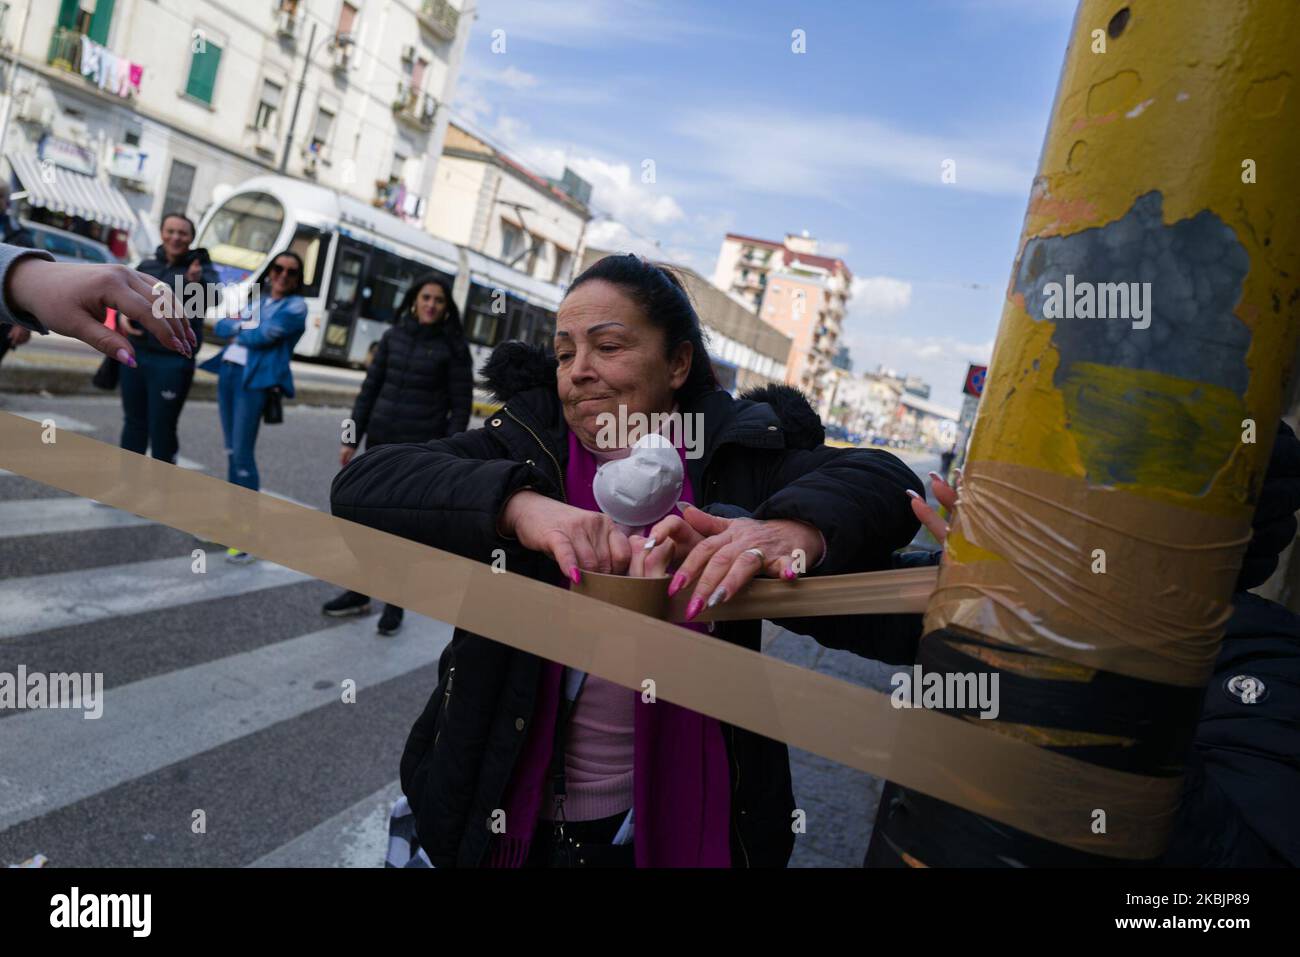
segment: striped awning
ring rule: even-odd
[[[135,223],[135,218],[126,200],[116,188],[94,177],[57,166],[47,166],[43,176],[42,166],[33,153],[26,151],[11,151],[5,155],[27,194],[26,199],[29,204],[129,231]]]

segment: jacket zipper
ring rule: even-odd
[[[735,746],[734,727],[728,725],[728,730],[731,743],[731,756],[735,769],[735,784],[733,788],[733,803],[738,795],[740,780],[740,769],[739,762],[735,755]],[[744,843],[742,831],[738,817],[736,823],[736,833],[745,861],[745,866],[748,870],[751,866],[748,853]]]
[[[502,411],[510,418],[526,430],[534,439],[551,460],[555,468],[559,488],[563,502],[568,504],[564,488],[564,476],[557,459],[546,445],[527,424],[509,412],[508,407],[503,407]]]
[[[447,710],[454,680],[454,674],[457,666],[453,666],[449,669],[447,683],[444,693],[438,721],[439,726],[435,735],[435,739],[433,745],[436,748],[447,714]]]

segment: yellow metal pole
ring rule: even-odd
[[[1300,309],[1300,4],[1290,0],[1083,0],[1078,11],[1030,200],[939,585],[928,610],[920,657],[922,673],[996,675],[1000,704],[994,719],[946,701],[945,707],[986,728],[1073,757],[1093,782],[1095,809],[1087,819],[1067,819],[1048,806],[1011,828],[891,784],[882,803],[871,863],[924,865],[1149,862],[1165,848],[1181,790],[1183,762],[1217,650],[1290,373]]]

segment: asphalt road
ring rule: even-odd
[[[451,635],[449,626],[410,613],[397,637],[377,637],[374,615],[339,623],[318,610],[337,588],[268,563],[232,567],[209,545],[207,573],[192,572],[193,537],[9,474],[0,477],[0,672],[103,672],[103,718],[88,721],[74,709],[0,710],[0,867],[43,852],[54,866],[379,866],[384,858],[387,810],[397,795],[397,763],[406,733],[436,683],[436,658]],[[792,754],[797,804],[807,812],[807,832],[798,839],[793,866],[859,866],[879,794],[879,781],[799,750]],[[287,405],[284,425],[263,428],[257,451],[264,490],[325,509],[346,409]],[[116,397],[58,398],[0,393],[0,410],[34,416],[115,444],[122,419]],[[798,664],[886,691],[893,670],[767,625],[766,651]],[[191,401],[180,427],[182,465],[224,476],[224,456],[215,405]],[[341,701],[344,679],[356,681],[356,703]],[[915,456],[910,464],[922,474],[938,461]]]

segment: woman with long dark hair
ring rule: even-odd
[[[417,279],[403,297],[394,324],[381,338],[352,411],[353,430],[341,447],[340,466],[350,463],[363,436],[368,448],[391,443],[425,442],[450,436],[466,430],[471,415],[473,374],[469,351],[449,283],[440,274],[428,273]],[[359,615],[369,611],[369,596],[348,590],[325,604],[322,611],[329,616]],[[388,603],[378,623],[379,634],[391,635],[400,628],[404,610]]]
[[[673,271],[631,256],[611,256],[597,262],[573,282],[557,312],[553,354],[512,341],[498,346],[483,372],[503,405],[482,428],[423,444],[390,445],[360,457],[335,477],[330,498],[334,515],[486,563],[504,553],[509,571],[561,586],[579,582],[584,571],[666,578],[666,592],[690,595],[686,616],[734,599],[756,575],[785,578],[885,568],[918,528],[905,491],[922,489],[912,470],[886,451],[826,448],[821,423],[801,393],[776,385],[733,399],[714,379],[696,310]],[[785,866],[793,846],[791,777],[786,745],[635,691],[459,629],[440,660],[438,685],[407,740],[400,776],[421,849],[434,866]],[[605,418],[676,414],[699,422],[697,456],[682,443],[680,483],[665,485],[672,497],[640,502],[631,534],[600,506],[599,468],[632,454],[629,438],[601,438]],[[722,621],[712,636],[759,650],[761,621]]]
[[[278,389],[285,397],[293,398],[294,386],[290,365],[294,347],[305,330],[307,307],[301,292],[304,282],[304,266],[300,255],[287,249],[272,257],[259,294],[244,318],[225,318],[216,323],[215,334],[232,339],[221,351],[199,367],[217,374],[219,410],[228,462],[228,482],[259,491],[260,479],[253,450],[270,391]],[[234,547],[227,549],[227,561],[246,564],[254,558]]]

